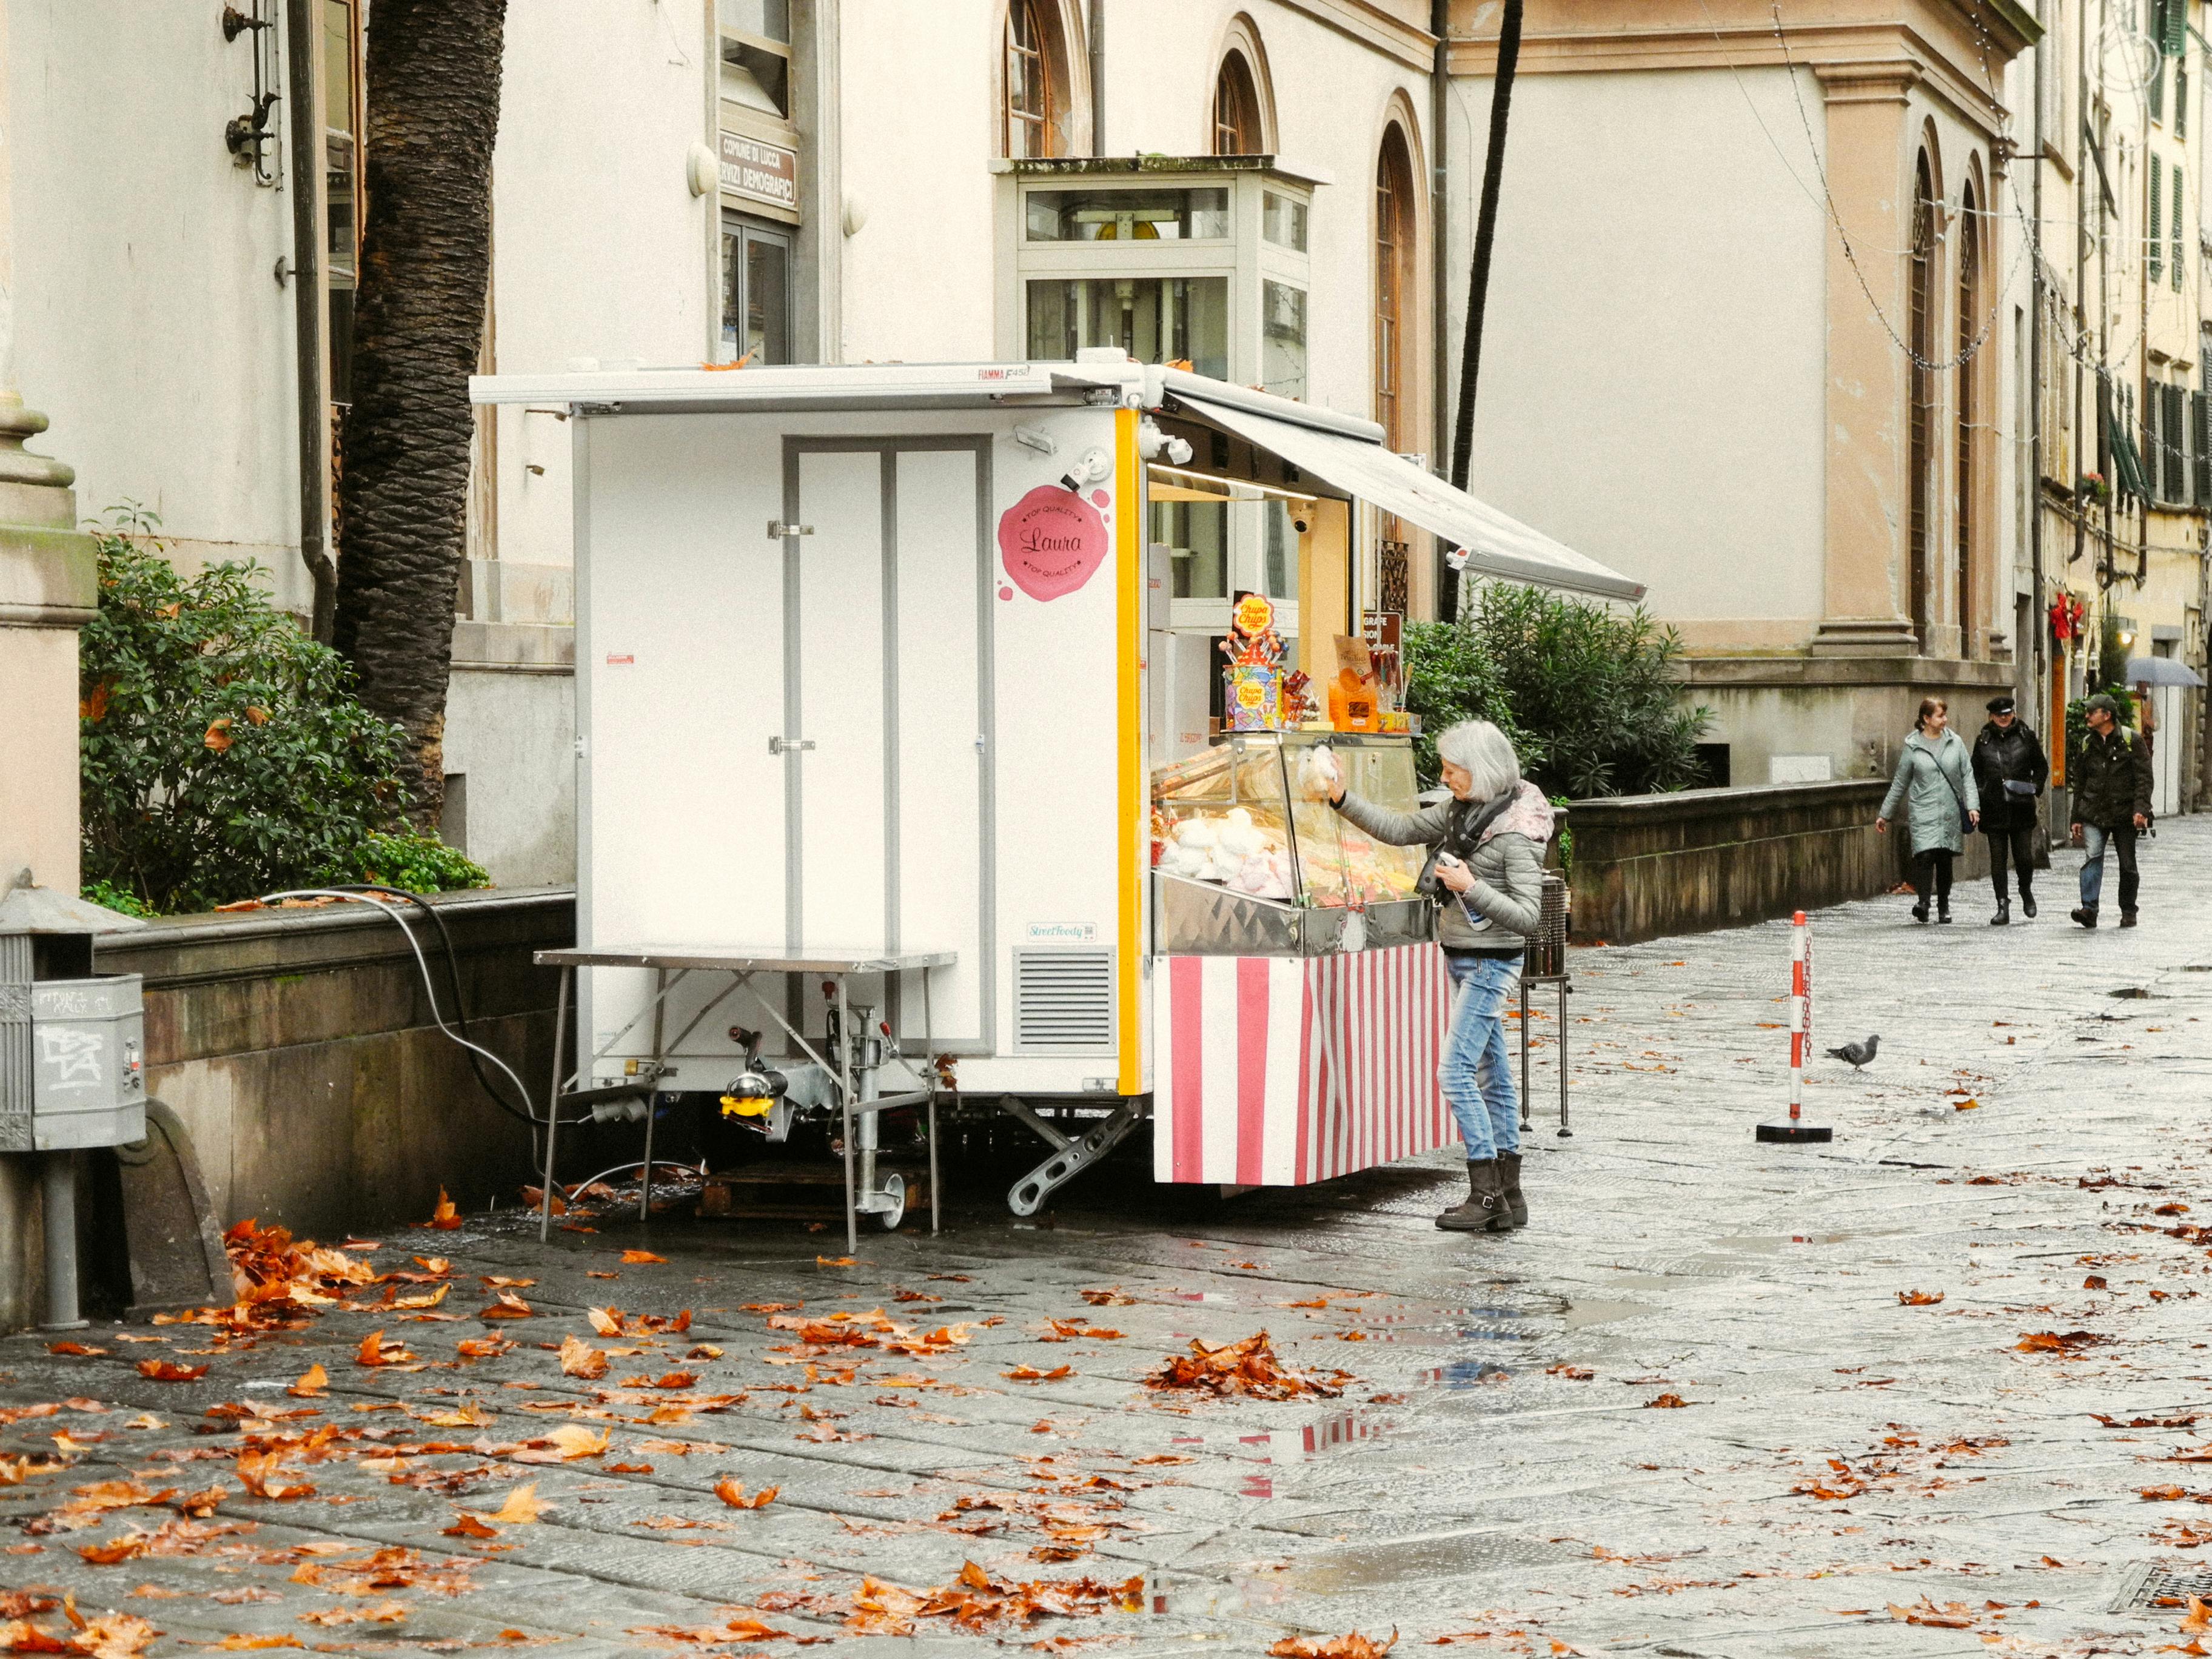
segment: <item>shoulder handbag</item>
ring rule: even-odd
[[[1954,794],[1960,809],[1960,828],[1962,836],[1974,833],[1975,827],[1958,785],[1953,781],[1936,755],[1929,753],[1929,759]]]

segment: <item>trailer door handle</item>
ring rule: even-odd
[[[769,750],[772,756],[781,756],[789,752],[811,750],[817,746],[814,739],[788,738],[780,736],[773,736],[769,740]]]

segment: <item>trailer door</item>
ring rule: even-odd
[[[989,872],[994,809],[989,782],[989,438],[910,435],[878,438],[790,437],[785,445],[785,741],[787,941],[793,949],[953,950],[958,963],[930,979],[935,1047],[988,1053],[992,1009],[993,901]],[[922,1033],[919,987],[896,1015],[902,1035]]]

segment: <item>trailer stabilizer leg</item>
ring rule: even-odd
[[[1016,1216],[1027,1217],[1035,1214],[1047,1197],[1109,1152],[1146,1116],[1146,1103],[1143,1097],[1127,1097],[1116,1109],[1079,1139],[1072,1140],[1053,1131],[1024,1107],[1013,1113],[1047,1139],[1058,1143],[1058,1150],[1009,1189],[1008,1207]]]

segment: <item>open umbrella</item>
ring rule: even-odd
[[[2172,658],[2138,655],[2128,660],[2124,678],[2127,684],[2172,685],[2193,688],[2203,687],[2206,681],[2185,664]]]

